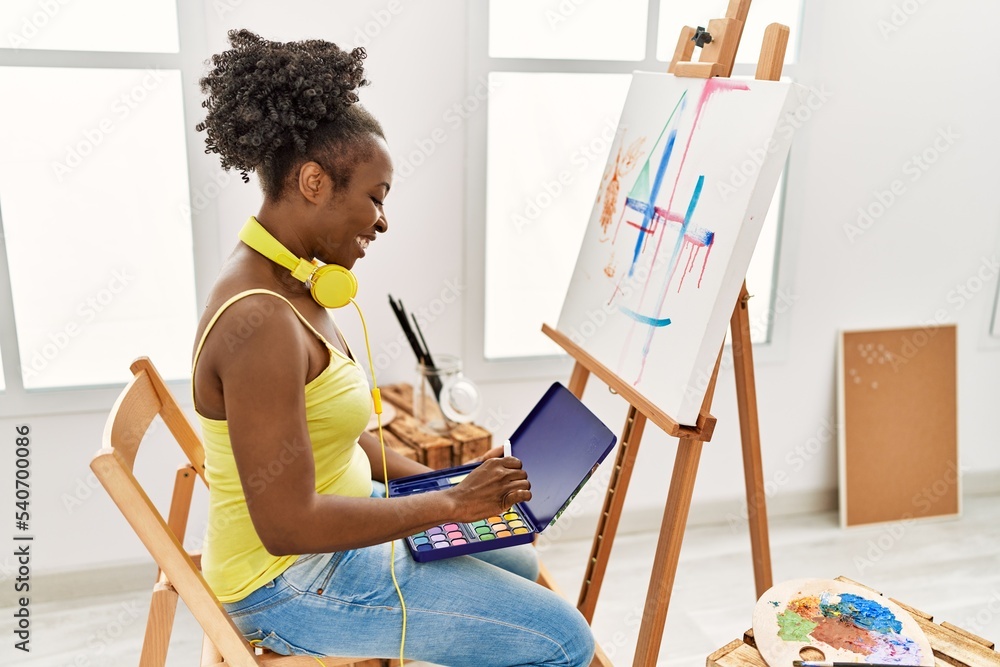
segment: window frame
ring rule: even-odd
[[[491,360],[485,356],[486,268],[486,218],[488,103],[481,114],[475,114],[468,118],[466,143],[467,185],[465,215],[465,274],[468,287],[464,305],[466,319],[463,340],[463,354],[466,373],[485,382],[549,379],[569,376],[574,361],[566,354],[515,357]],[[631,73],[636,70],[665,72],[669,62],[656,59],[660,0],[648,0],[645,57],[640,61],[629,61],[493,58],[489,56],[489,4],[492,0],[470,5],[468,12],[468,49],[467,90],[471,91],[493,72],[534,73]],[[779,283],[779,271],[786,234],[784,226],[790,166],[793,162],[794,144],[784,167],[785,176],[780,195],[771,286],[772,307]],[[778,356],[777,348],[786,338],[785,332],[777,332],[774,314],[769,319],[766,340],[754,344],[754,352],[762,352],[765,361]],[[783,66],[782,77],[795,81],[799,68],[799,35],[792,35],[787,48],[796,51],[796,60]],[[732,76],[754,77],[756,70],[756,63],[735,63]],[[804,0],[799,0],[799,25],[803,26]],[[555,328],[556,321],[546,323]]]
[[[193,128],[203,115],[199,80],[204,74],[204,54],[207,47],[203,4],[198,0],[176,0],[179,49],[176,53],[80,51],[16,49],[0,45],[0,67],[78,68],[93,69],[166,69],[179,71],[181,78],[185,143],[188,165],[188,187],[190,193],[198,192],[203,184],[216,181],[217,163],[204,158],[204,138]],[[109,409],[131,376],[125,368],[121,369],[122,383],[49,389],[27,390],[23,386],[20,353],[15,323],[12,292],[2,216],[0,211],[0,323],[0,346],[3,352],[4,389],[0,391],[0,419],[101,412]],[[195,289],[197,304],[204,303],[219,266],[219,242],[216,226],[216,203],[203,207],[192,207],[191,215]],[[191,406],[189,379],[168,381],[168,385],[177,396],[181,405]]]

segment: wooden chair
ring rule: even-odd
[[[315,667],[318,663],[328,667],[352,665],[359,667],[382,667],[387,661],[350,658],[315,658],[308,656],[283,656],[252,647],[237,629],[200,573],[200,552],[187,553],[183,545],[195,478],[205,481],[204,448],[201,440],[148,358],[142,356],[130,365],[134,376],[117,399],[106,423],[101,449],[89,465],[158,565],[159,571],[153,592],[139,667],[161,667],[165,665],[178,597],[183,600],[205,633],[201,662],[201,667],[247,667],[265,665],[276,667]],[[165,521],[132,472],[137,450],[156,415],[161,417],[189,460],[177,469],[168,517]]]

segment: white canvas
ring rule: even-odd
[[[794,111],[804,103],[804,88],[792,83],[729,79],[691,79],[665,74],[635,72],[557,328],[681,424],[694,424],[796,126]]]

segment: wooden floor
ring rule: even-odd
[[[963,518],[876,526],[841,530],[833,513],[780,518],[770,522],[775,582],[802,577],[850,577],[935,616],[994,640],[1000,640],[1000,496],[973,496],[965,498]],[[741,635],[750,624],[755,599],[746,526],[717,525],[688,528],[658,665],[692,667],[704,665],[707,654]],[[58,604],[40,604],[32,608],[32,651],[29,656],[12,649],[11,610],[0,609],[3,642],[0,664],[37,667],[136,667],[149,591]],[[630,665],[640,621],[655,537],[651,533],[619,536],[594,621],[595,636],[617,665]],[[565,590],[575,598],[590,540],[540,544],[545,562]],[[168,666],[196,667],[202,634],[186,610],[180,607]]]

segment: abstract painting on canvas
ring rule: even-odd
[[[794,114],[808,91],[793,83],[716,78],[696,79],[636,72],[633,78],[557,327],[562,332],[681,424],[694,424],[769,205],[788,152],[795,126]]]

